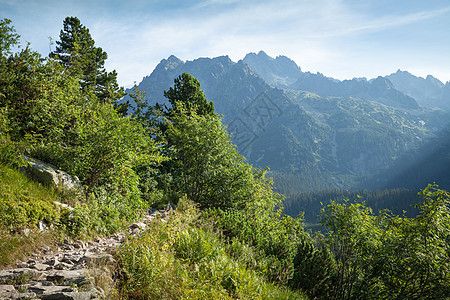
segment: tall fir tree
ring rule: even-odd
[[[200,82],[194,77],[188,73],[185,72],[174,80],[174,86],[167,91],[164,92],[164,96],[169,100],[171,107],[167,109],[169,119],[173,119],[175,115],[179,116],[182,112],[187,115],[191,115],[195,111],[196,114],[201,116],[214,115],[214,104],[212,101],[208,101],[200,87]]]
[[[80,83],[83,90],[88,93],[92,92],[101,102],[112,101],[122,98],[124,94],[124,89],[117,84],[117,73],[114,69],[112,72],[107,72],[105,68],[105,62],[108,56],[106,52],[99,47],[95,47],[95,42],[89,33],[89,29],[84,26],[77,17],[67,17],[63,23],[63,28],[60,33],[60,40],[56,42],[57,46],[55,51],[49,55],[56,59],[75,76],[80,77]]]

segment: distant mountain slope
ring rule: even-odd
[[[290,86],[291,89],[314,92],[321,96],[328,97],[356,97],[367,100],[371,100],[379,102],[389,106],[405,109],[418,109],[419,107],[416,101],[411,97],[406,95],[394,88],[391,82],[383,77],[379,77],[370,81],[355,79],[351,80],[337,81],[326,77],[318,72],[318,74],[304,73],[297,81]]]
[[[264,51],[260,51],[258,54],[252,53],[247,54],[242,61],[254,70],[269,84],[279,87],[286,87],[292,84],[297,81],[302,74],[301,68],[292,60],[285,56],[279,56],[274,59],[267,55]]]
[[[439,108],[450,112],[450,90],[450,81],[445,85],[433,76],[429,75],[425,78],[417,77],[406,71],[397,70],[397,72],[384,77],[391,81],[395,88],[401,91],[407,95],[414,98],[422,106],[430,108]]]
[[[350,188],[393,166],[398,158],[408,151],[419,148],[427,138],[433,136],[447,121],[448,115],[444,113],[436,115],[418,106],[414,99],[396,90],[388,79],[380,77],[371,81],[359,80],[337,81],[318,74],[303,73],[294,62],[285,57],[270,58],[264,52],[248,54],[244,59],[236,63],[227,56],[204,58],[184,62],[174,56],[162,60],[151,74],[143,79],[138,88],[147,91],[150,104],[167,102],[163,92],[173,85],[173,79],[187,71],[199,80],[208,100],[214,101],[216,112],[221,114],[232,135],[232,140],[250,163],[260,167],[270,167],[273,173],[291,174],[290,178],[303,178],[295,184],[304,191],[318,189],[340,187]],[[285,88],[289,82],[295,89]]]

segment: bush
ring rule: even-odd
[[[166,222],[155,221],[149,224],[149,230],[142,236],[126,243],[118,250],[118,259],[120,267],[119,277],[120,281],[119,288],[122,298],[147,299],[294,299],[305,299],[300,293],[265,282],[264,277],[258,269],[252,269],[244,262],[229,254],[232,249],[251,249],[240,243],[230,247],[215,234],[210,226],[201,223],[198,212],[193,203],[185,199],[181,199],[177,208]]]

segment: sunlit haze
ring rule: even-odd
[[[45,56],[56,46],[50,44],[49,36],[53,41],[58,40],[64,17],[75,16],[88,28],[96,43],[108,53],[107,70],[117,69],[119,85],[129,87],[151,73],[160,60],[173,54],[182,60],[229,55],[233,61],[238,61],[248,53],[263,50],[272,57],[284,55],[294,60],[304,71],[317,72],[342,80],[357,77],[370,78],[387,75],[401,69],[422,77],[431,74],[445,83],[450,80],[450,2],[444,0],[430,1],[405,1],[372,0],[366,1],[340,0],[311,0],[293,1],[289,0],[265,1],[210,0],[202,1],[137,1],[31,0],[0,0],[0,15],[4,18],[9,18],[22,38],[22,45],[31,42],[31,48]]]

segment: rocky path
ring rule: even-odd
[[[140,222],[134,223],[128,227],[126,231],[103,238],[98,238],[88,242],[78,240],[72,241],[64,240],[55,251],[44,245],[41,255],[36,255],[23,262],[19,263],[15,269],[0,270],[0,299],[44,299],[51,300],[68,299],[81,300],[106,298],[106,291],[94,284],[96,272],[103,275],[109,270],[105,266],[114,264],[113,252],[125,240],[127,235],[137,236],[146,229],[147,223],[156,219],[164,221],[167,215],[166,211],[152,211]]]

